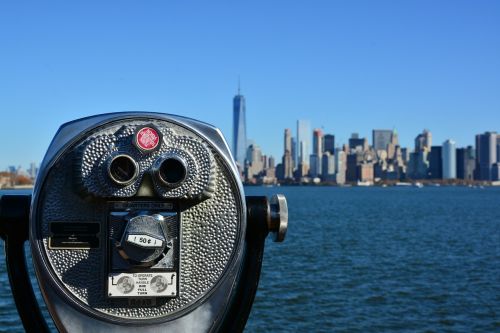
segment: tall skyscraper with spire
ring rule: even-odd
[[[233,156],[239,165],[242,170],[244,166],[247,147],[246,124],[246,109],[245,100],[244,96],[240,94],[240,84],[238,81],[238,92],[233,101],[233,150]]]

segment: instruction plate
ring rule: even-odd
[[[177,276],[175,272],[147,272],[142,273],[110,273],[108,276],[108,297],[134,298],[169,297],[173,297],[177,296]]]

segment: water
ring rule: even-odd
[[[290,187],[272,188],[252,187],[246,189],[248,195],[283,193],[288,197],[291,219],[286,240],[281,244],[267,242],[259,290],[246,328],[247,332],[487,332],[500,331],[500,188],[479,189],[458,187],[422,188],[370,188]],[[0,257],[0,331],[23,332],[10,295],[3,253]]]

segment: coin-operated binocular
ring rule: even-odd
[[[43,331],[47,329],[35,301],[25,268],[22,242],[29,236],[35,270],[44,299],[57,328],[64,332],[137,332],[237,332],[243,330],[253,302],[260,274],[265,238],[271,231],[278,242],[283,240],[287,229],[288,213],[285,197],[278,195],[269,200],[265,197],[245,197],[238,171],[225,141],[219,130],[205,123],[182,117],[153,113],[128,112],[95,116],[74,121],[62,126],[51,143],[41,166],[32,198],[7,196],[1,198],[1,235],[5,239],[9,275],[17,307],[27,331]]]

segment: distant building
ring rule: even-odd
[[[423,179],[428,178],[428,171],[429,165],[428,158],[428,154],[427,150],[419,150],[421,151],[411,153],[407,168],[407,177],[411,179]]]
[[[496,152],[497,158],[497,162],[500,162],[500,135],[497,135],[497,154]]]
[[[475,158],[475,149],[471,146],[464,148],[460,148],[456,150],[457,175],[458,179],[470,180],[474,180]]]
[[[345,183],[346,179],[346,166],[347,162],[346,157],[346,153],[340,148],[336,148],[334,157],[335,163],[335,179],[336,183],[341,185]]]
[[[284,136],[284,154],[282,160],[283,175],[283,179],[292,179],[293,177],[294,163],[292,151],[293,145],[293,139],[291,135],[291,130],[289,129],[285,129]]]
[[[387,147],[391,141],[391,139],[393,131],[391,130],[375,130],[375,128],[372,132],[372,141],[373,147],[376,151],[383,150],[387,150]]]
[[[332,134],[328,134],[324,135],[324,150],[325,152],[329,152],[332,155],[336,154],[335,153],[335,136]]]
[[[322,172],[322,160],[321,162],[324,147],[323,142],[323,134],[321,129],[314,129],[313,134],[313,148],[312,153],[310,156],[310,171],[311,177],[317,177],[321,176]]]
[[[236,161],[240,165],[241,169],[244,166],[247,147],[246,124],[246,111],[245,100],[244,96],[240,94],[240,90],[238,87],[238,94],[234,97],[233,102],[233,155]]]
[[[293,179],[293,160],[291,155],[289,151],[286,151],[283,157],[282,163],[283,173],[283,179]]]
[[[358,167],[358,179],[362,182],[369,182],[373,183],[374,179],[374,170],[373,163],[371,162],[362,162]]]
[[[364,151],[368,149],[368,141],[364,138],[359,138],[359,136],[357,133],[353,133],[349,139],[349,149],[351,150],[355,150],[363,152]]]
[[[291,154],[292,150],[292,134],[291,129],[287,128],[284,132],[284,152],[289,151]]]
[[[275,160],[273,156],[268,157],[264,160],[266,161],[264,169],[264,173],[262,179],[262,183],[267,184],[272,184],[276,183],[277,173],[276,174]]]
[[[431,179],[442,179],[443,177],[443,156],[442,147],[440,146],[432,146],[430,151],[428,154],[429,167],[428,172],[428,178]]]
[[[302,177],[307,175],[309,170],[309,158],[311,150],[311,139],[310,135],[311,131],[310,122],[307,120],[297,120],[297,142],[298,164],[300,173]]]
[[[487,181],[492,180],[492,168],[493,164],[497,162],[497,132],[485,132],[484,134],[480,134],[476,135],[476,158],[475,179],[479,180],[483,180]]]
[[[407,177],[411,179],[423,179],[428,178],[429,174],[429,168],[430,164],[429,159],[429,154],[432,150],[432,136],[429,130],[425,130],[415,138],[415,151],[409,155],[409,160],[407,166]],[[433,178],[437,177],[438,172],[434,171]],[[437,155],[435,158],[436,162],[438,160]],[[433,164],[437,168],[438,164]]]
[[[391,134],[391,138],[389,143],[387,146],[387,159],[393,162],[397,162],[398,159],[401,160],[401,149],[399,145],[398,135],[396,131],[397,130],[393,130]]]
[[[0,172],[0,189],[14,185],[13,183],[14,177],[10,173],[6,172]]]
[[[347,155],[346,181],[351,182],[355,182],[360,179],[359,171],[358,166],[362,163],[364,159],[364,155],[362,151],[356,151],[352,153]]]
[[[322,176],[321,175],[321,159],[322,155],[312,154],[310,156],[309,167],[310,165],[309,171],[309,175],[313,178]]]
[[[401,151],[402,159],[406,165],[407,163],[408,165],[408,163],[410,159],[410,150],[407,148],[401,148]]]
[[[335,156],[328,151],[325,151],[322,156],[322,173],[321,177],[323,181],[334,181],[335,179]]]
[[[321,129],[314,129],[313,132],[313,154],[322,155],[322,154],[324,150],[323,133]]]
[[[499,181],[500,179],[500,163],[497,162],[492,165],[492,181]]]
[[[281,180],[285,180],[284,173],[283,164],[281,163],[276,166],[275,172],[277,179]]]
[[[260,176],[264,169],[264,161],[260,147],[254,144],[253,144],[248,147],[247,157],[247,161],[245,169],[245,180],[249,181]]]
[[[424,150],[429,151],[431,150],[432,142],[432,136],[429,130],[425,129],[424,131],[415,138],[415,152],[421,151]]]
[[[442,150],[443,174],[443,179],[457,179],[456,171],[457,167],[456,166],[456,143],[452,140],[447,140],[443,143]]]
[[[36,178],[38,170],[35,162],[33,162],[30,164],[30,168],[28,170],[29,177],[33,180]]]

